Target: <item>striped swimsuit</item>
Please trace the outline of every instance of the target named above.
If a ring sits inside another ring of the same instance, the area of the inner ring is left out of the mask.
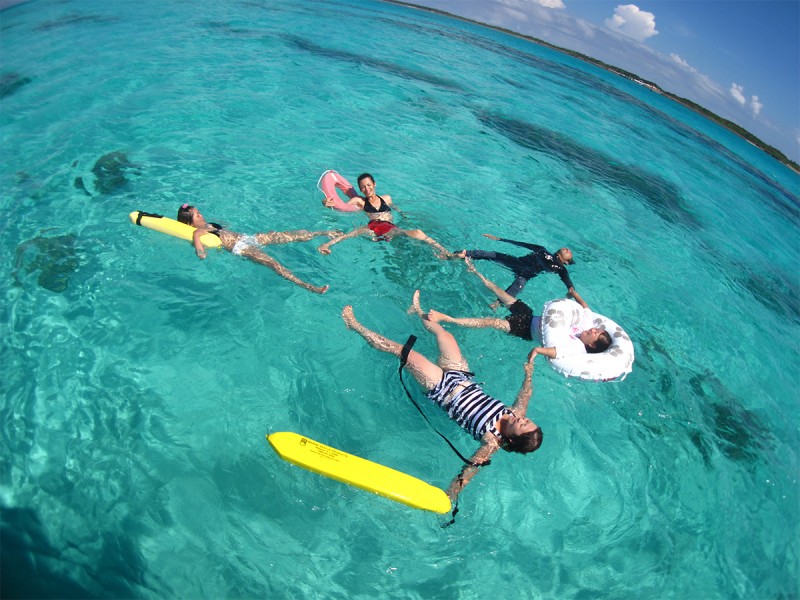
[[[497,421],[504,415],[513,412],[501,402],[485,394],[479,385],[473,381],[473,374],[455,370],[446,370],[438,385],[425,395],[447,411],[448,415],[477,440],[481,440],[487,430],[499,438],[500,434],[496,427]],[[453,392],[459,384],[466,384],[465,388],[460,388],[454,395]]]

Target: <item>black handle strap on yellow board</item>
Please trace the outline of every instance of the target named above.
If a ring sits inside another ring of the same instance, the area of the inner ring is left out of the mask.
[[[141,226],[141,219],[144,217],[160,218],[164,218],[163,215],[152,213],[145,212],[141,211],[138,212],[135,224]]]

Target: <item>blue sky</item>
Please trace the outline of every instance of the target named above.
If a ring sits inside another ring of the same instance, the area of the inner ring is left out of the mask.
[[[800,162],[800,0],[636,0],[632,2],[597,0],[408,0],[416,5],[427,6],[534,37],[585,54],[634,73],[657,84],[667,91],[688,99],[743,127],[796,162]]]

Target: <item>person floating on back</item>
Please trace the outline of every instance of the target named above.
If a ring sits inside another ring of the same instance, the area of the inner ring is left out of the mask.
[[[500,447],[509,452],[529,453],[539,449],[544,435],[538,425],[525,416],[532,393],[533,351],[524,364],[524,379],[516,400],[510,408],[485,393],[480,385],[474,381],[474,374],[468,372],[468,365],[454,337],[438,323],[428,319],[419,307],[417,291],[412,309],[420,316],[425,328],[436,336],[440,356],[435,363],[412,349],[408,354],[406,366],[416,380],[427,392],[427,397],[447,411],[448,415],[477,440],[481,441],[481,445],[458,476],[454,478],[446,492],[453,502],[480,467],[488,463],[489,459]],[[367,328],[356,319],[352,307],[348,305],[342,310],[342,316],[348,328],[358,332],[372,348],[400,357],[403,352],[403,344],[391,340]]]
[[[573,252],[568,248],[564,246],[554,253],[550,253],[547,249],[539,245],[500,238],[490,234],[482,234],[487,238],[512,244],[532,250],[529,254],[519,257],[507,254],[481,250],[462,250],[452,255],[458,258],[471,258],[479,260],[491,260],[513,271],[515,279],[505,292],[516,298],[524,288],[529,279],[536,277],[539,273],[550,272],[558,274],[568,290],[568,294],[584,308],[589,308],[582,298],[576,291],[566,268],[567,264],[574,264]]]
[[[351,238],[369,234],[375,240],[390,240],[398,235],[404,235],[424,242],[434,247],[440,258],[447,258],[452,255],[440,244],[431,238],[420,229],[402,229],[393,223],[392,211],[401,212],[393,203],[390,195],[376,195],[374,178],[368,173],[363,173],[358,177],[357,184],[364,197],[358,196],[349,200],[348,205],[361,207],[370,219],[367,225],[361,226],[345,234],[319,246],[318,251],[323,254],[330,254],[332,245]],[[334,198],[324,198],[323,205],[327,207],[334,207]]]
[[[315,286],[300,279],[275,259],[261,250],[259,246],[311,240],[315,237],[324,235],[332,238],[342,234],[339,232],[331,230],[310,232],[305,230],[278,232],[257,233],[252,235],[246,235],[228,230],[217,224],[206,222],[203,216],[197,208],[188,204],[184,204],[178,209],[177,221],[197,228],[193,234],[193,243],[197,256],[201,259],[206,259],[206,250],[200,240],[203,234],[209,233],[218,236],[223,247],[231,253],[245,257],[254,262],[268,267],[284,278],[312,292],[322,294],[329,289],[329,285]]]

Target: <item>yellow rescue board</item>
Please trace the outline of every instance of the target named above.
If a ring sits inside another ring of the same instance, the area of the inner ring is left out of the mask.
[[[128,214],[132,223],[146,227],[150,229],[189,241],[193,241],[193,234],[196,228],[178,221],[160,215],[139,211],[135,211]],[[218,236],[208,233],[201,236],[200,241],[206,247],[217,247],[221,246],[221,242]]]
[[[388,498],[412,507],[443,514],[451,510],[451,501],[444,491],[419,479],[393,469],[322,444],[293,432],[278,432],[267,436],[268,441],[279,456],[288,462],[344,483]]]

